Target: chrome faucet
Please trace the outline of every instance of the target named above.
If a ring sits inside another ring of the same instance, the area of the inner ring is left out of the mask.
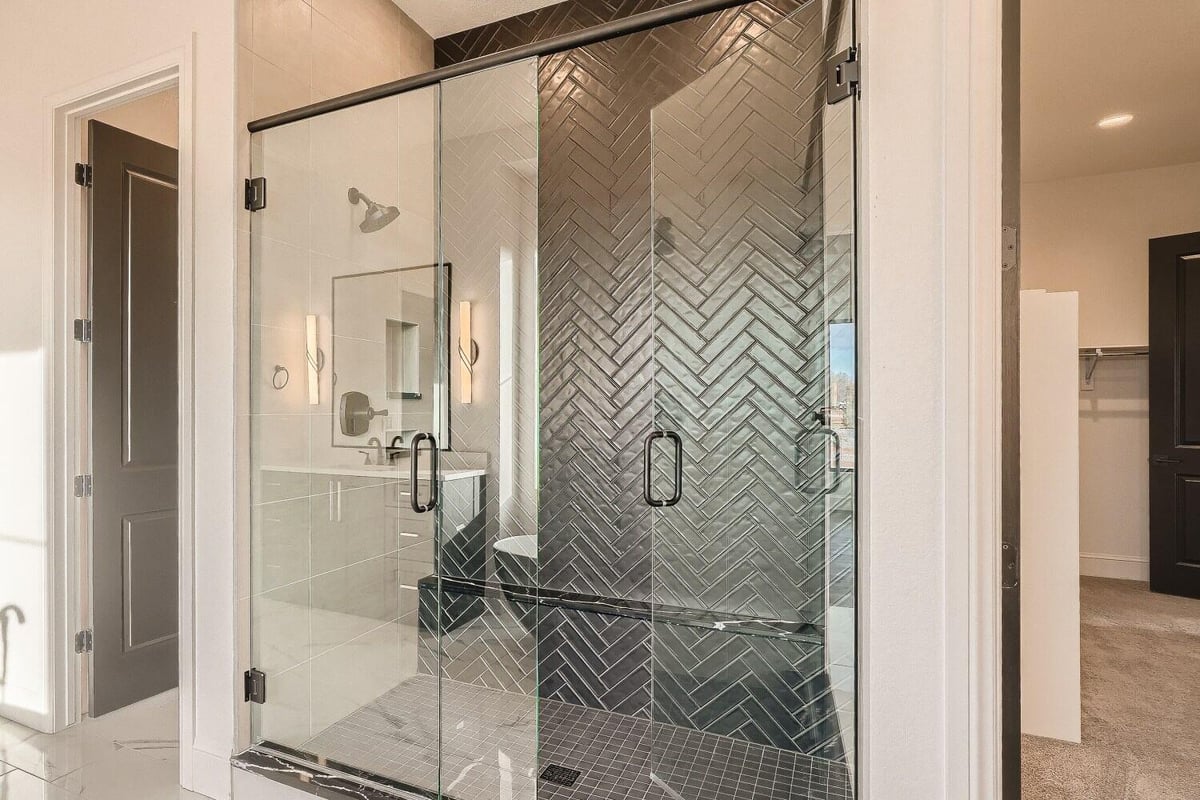
[[[375,447],[374,462],[372,459],[372,453],[366,450],[358,451],[365,455],[364,465],[382,465],[386,463],[382,441],[377,437],[370,437],[367,442],[367,447]]]

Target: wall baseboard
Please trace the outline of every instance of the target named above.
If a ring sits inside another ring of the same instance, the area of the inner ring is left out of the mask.
[[[1092,553],[1080,553],[1080,572],[1082,576],[1109,578],[1145,582],[1149,582],[1149,564],[1148,559],[1137,557],[1119,555]]]

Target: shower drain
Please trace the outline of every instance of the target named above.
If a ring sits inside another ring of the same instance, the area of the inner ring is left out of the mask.
[[[573,786],[581,775],[581,771],[555,764],[549,764],[542,772],[540,776],[544,780],[567,787]]]

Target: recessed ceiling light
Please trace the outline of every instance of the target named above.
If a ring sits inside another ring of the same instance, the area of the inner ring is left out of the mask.
[[[1104,117],[1097,122],[1097,126],[1105,129],[1121,127],[1131,122],[1134,118],[1132,114],[1128,113],[1121,113]]]

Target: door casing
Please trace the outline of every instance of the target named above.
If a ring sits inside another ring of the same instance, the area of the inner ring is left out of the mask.
[[[193,248],[194,56],[191,41],[151,59],[108,74],[46,99],[47,131],[52,141],[45,167],[46,184],[53,187],[53,212],[48,219],[47,237],[53,256],[53,280],[44,281],[47,418],[54,421],[55,460],[47,466],[47,517],[50,521],[54,568],[47,585],[47,600],[53,622],[52,663],[54,702],[44,721],[44,728],[55,732],[80,721],[88,703],[85,660],[74,653],[75,632],[86,626],[87,552],[90,519],[73,492],[74,475],[87,472],[87,382],[80,368],[86,357],[73,337],[73,319],[86,316],[86,225],[82,191],[74,182],[74,164],[83,160],[82,125],[101,111],[175,87],[179,92],[178,345],[179,429],[178,433],[179,595],[179,702],[180,784],[198,790],[218,779],[194,773],[196,719],[195,696],[194,508],[194,387]]]

